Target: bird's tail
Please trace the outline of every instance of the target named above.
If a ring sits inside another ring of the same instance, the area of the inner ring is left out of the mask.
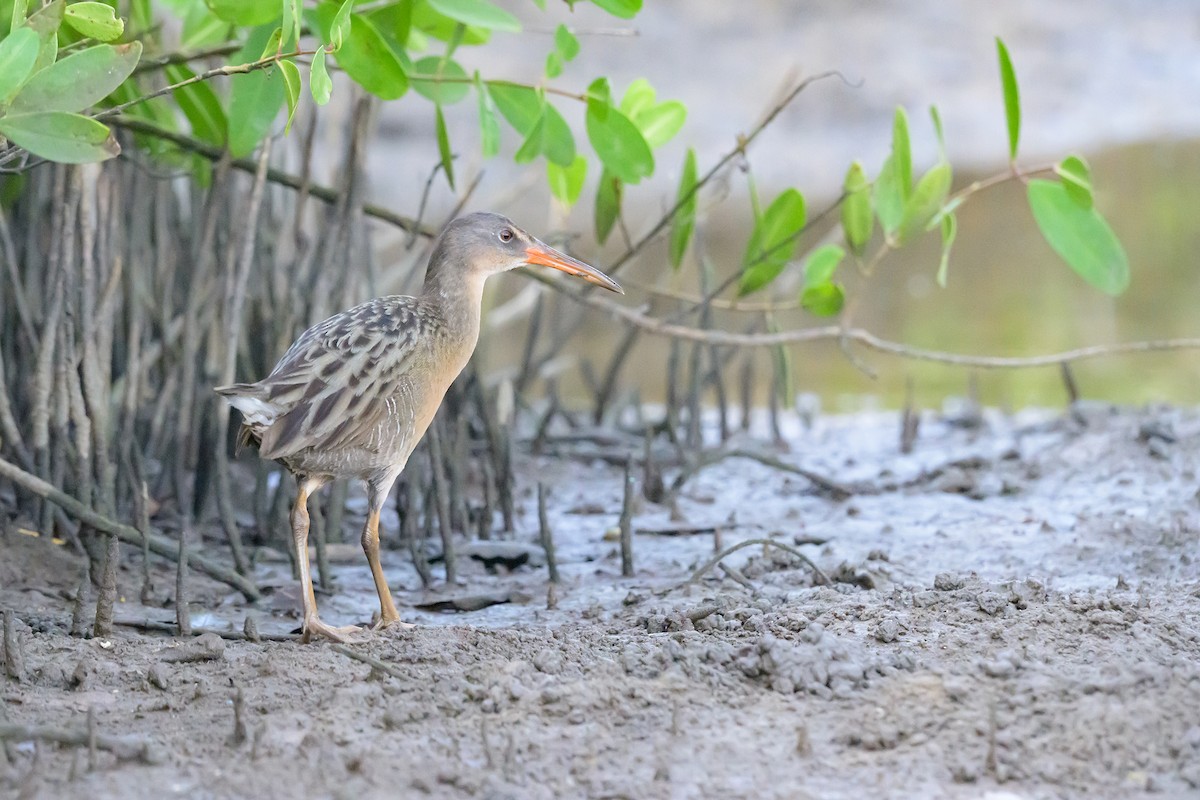
[[[271,426],[282,411],[280,407],[266,400],[266,392],[260,385],[251,383],[237,383],[226,386],[214,387],[214,391],[225,399],[231,406],[239,411],[243,417],[243,424],[239,432],[237,445],[239,449],[250,444],[260,444],[262,432]]]

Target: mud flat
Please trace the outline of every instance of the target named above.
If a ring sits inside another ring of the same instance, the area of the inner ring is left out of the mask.
[[[844,497],[749,457],[720,460],[682,484],[673,506],[640,501],[633,517],[636,576],[622,579],[619,546],[612,538],[623,486],[613,447],[564,436],[549,455],[520,457],[519,542],[537,541],[533,479],[549,480],[549,510],[562,580],[549,604],[546,571],[534,557],[510,570],[461,557],[462,586],[427,594],[400,553],[390,553],[389,576],[412,630],[387,632],[348,647],[230,639],[249,610],[266,637],[293,630],[295,598],[286,566],[260,557],[256,579],[271,591],[256,609],[197,577],[193,622],[220,631],[184,642],[125,625],[110,639],[78,639],[66,635],[79,564],[66,549],[10,530],[0,542],[0,606],[13,614],[13,648],[2,690],[0,794],[25,797],[405,797],[470,798],[909,797],[1200,797],[1200,568],[1198,564],[1200,415],[1191,410],[1085,407],[1067,412],[926,415],[912,454],[900,455],[896,414],[820,418],[808,429],[791,420],[784,451],[746,440],[738,446],[832,478],[851,491]],[[374,601],[365,562],[336,566],[336,592],[321,598],[323,617],[334,624],[365,620]],[[126,622],[170,620],[171,573],[156,564],[149,606],[140,605],[141,567],[131,556],[116,617]],[[462,614],[414,610],[420,604],[482,594],[509,601]],[[829,584],[792,551],[753,544],[696,576],[715,551],[753,537],[790,545],[819,567]],[[668,486],[678,470],[663,460]]]

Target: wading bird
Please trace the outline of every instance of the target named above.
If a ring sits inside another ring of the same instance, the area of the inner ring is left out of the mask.
[[[358,627],[333,628],[319,619],[312,584],[307,545],[309,497],[330,480],[355,477],[367,483],[369,509],[361,540],[381,603],[377,629],[400,621],[380,564],[378,527],[381,508],[392,486],[433,419],[448,388],[468,362],[479,336],[484,281],[490,276],[525,265],[549,266],[621,294],[621,286],[598,270],[548,246],[496,213],[474,213],[452,221],[434,245],[420,297],[390,296],[373,299],[314,325],[295,341],[264,380],[215,388],[244,417],[239,442],[257,444],[260,456],[280,462],[297,478],[298,492],[290,520],[300,566],[304,642],[318,634],[340,642]]]

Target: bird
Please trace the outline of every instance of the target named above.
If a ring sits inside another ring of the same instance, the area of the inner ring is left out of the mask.
[[[373,630],[401,623],[379,560],[379,513],[392,487],[435,416],[448,388],[469,361],[479,338],[484,283],[488,277],[526,265],[551,267],[623,295],[620,285],[598,269],[550,247],[498,213],[478,212],[455,218],[439,235],[429,257],[421,295],[374,298],[313,325],[296,339],[265,379],[213,388],[242,415],[239,445],[256,444],[260,457],[281,463],[296,478],[297,494],[289,519],[300,567],[303,643],[317,636],[344,643],[362,629],[356,626],[333,627],[320,620],[313,589],[307,545],[309,526],[308,499],[329,481],[345,478],[365,481],[369,508],[361,539],[381,606]]]

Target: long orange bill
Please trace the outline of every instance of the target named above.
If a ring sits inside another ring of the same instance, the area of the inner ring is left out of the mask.
[[[558,251],[535,239],[534,244],[526,249],[527,263],[532,265],[547,266],[580,277],[589,282],[620,294],[624,294],[622,287],[612,279],[594,267]]]

